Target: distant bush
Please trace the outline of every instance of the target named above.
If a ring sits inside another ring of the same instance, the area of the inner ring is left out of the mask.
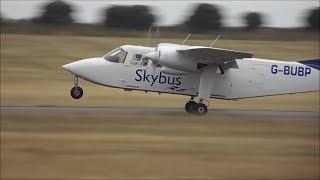
[[[320,7],[313,9],[309,11],[309,13],[306,18],[306,21],[307,29],[314,30],[318,30],[319,32],[319,18],[320,14],[319,13]]]
[[[205,4],[203,3],[197,5],[194,12],[193,13],[185,23],[188,28],[192,31],[203,30],[216,30],[220,29],[222,25],[221,21],[222,17],[217,6],[209,4]]]
[[[254,30],[260,28],[263,23],[262,16],[262,14],[255,12],[248,12],[250,13],[246,13],[243,18],[246,26],[247,31],[248,30]]]
[[[47,4],[43,7],[43,12],[40,16],[33,19],[33,22],[37,23],[46,24],[64,25],[73,23],[74,22],[72,17],[71,15],[73,10],[72,9],[71,5],[67,4],[67,3],[60,0],[56,0],[58,1],[54,1]]]
[[[152,26],[155,20],[155,19],[154,15],[150,12],[150,10],[148,6],[139,5],[136,5],[132,6],[113,6],[105,10],[104,18],[104,24],[108,27],[122,28],[137,29],[147,29],[151,26]]]
[[[4,15],[0,12],[0,22],[2,23],[6,22],[7,19],[6,19]]]

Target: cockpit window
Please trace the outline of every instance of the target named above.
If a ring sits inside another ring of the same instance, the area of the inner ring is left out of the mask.
[[[119,63],[123,63],[125,61],[127,54],[128,53],[124,51],[124,50],[120,48],[117,48],[113,50],[108,53],[104,56],[102,57],[106,60],[110,62]]]
[[[138,53],[136,54],[134,54],[130,62],[130,64],[135,65],[140,64],[140,62],[142,59],[142,54]]]

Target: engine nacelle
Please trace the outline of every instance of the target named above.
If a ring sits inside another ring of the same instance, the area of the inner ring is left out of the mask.
[[[188,56],[184,56],[183,54],[177,52],[176,49],[180,46],[178,45],[174,45],[170,46],[166,45],[167,46],[161,46],[159,47],[160,55],[159,63],[167,68],[168,72],[172,72],[168,69],[171,69],[181,71],[192,72],[196,72],[198,71],[197,67],[197,63],[192,60],[193,59],[188,59]]]

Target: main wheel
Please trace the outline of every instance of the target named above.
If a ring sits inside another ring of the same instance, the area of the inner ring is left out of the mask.
[[[196,106],[195,111],[197,115],[203,115],[207,114],[208,110],[206,105],[202,103],[198,103]]]
[[[185,105],[185,110],[189,113],[193,113],[195,111],[197,103],[193,101],[188,101]]]
[[[78,86],[75,86],[71,89],[70,94],[74,99],[78,99],[82,97],[83,96],[83,92],[82,88]]]

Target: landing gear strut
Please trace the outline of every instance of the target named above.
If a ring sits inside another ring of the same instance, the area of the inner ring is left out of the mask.
[[[82,88],[78,86],[78,78],[77,75],[74,79],[74,87],[70,90],[70,94],[74,99],[78,99],[82,97],[83,96],[83,92]]]
[[[205,115],[208,111],[207,106],[201,102],[204,100],[200,99],[199,103],[195,103],[197,102],[193,101],[194,97],[190,97],[192,98],[185,104],[185,109],[188,113],[198,115]]]

